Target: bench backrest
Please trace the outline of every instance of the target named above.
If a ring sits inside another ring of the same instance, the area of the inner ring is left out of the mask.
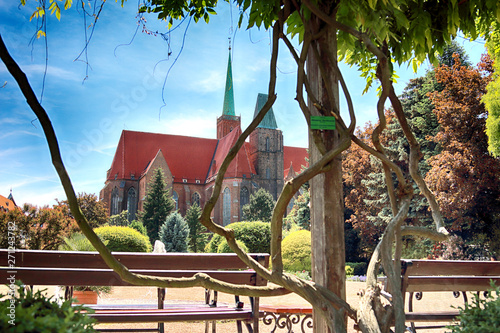
[[[25,250],[9,251],[1,248],[0,253],[0,280],[5,282],[8,277],[13,276],[26,284],[51,285],[98,285],[125,286],[130,285],[121,280],[117,274],[109,269],[97,252],[49,251]],[[247,267],[235,254],[179,253],[130,253],[118,252],[113,254],[118,260],[135,273],[166,277],[191,277],[197,272],[204,272],[215,278],[231,283],[257,285],[264,285],[268,283]],[[251,256],[266,267],[268,266],[269,254],[251,254]],[[9,265],[14,263],[13,267]]]
[[[402,260],[402,267],[406,266],[406,271],[404,275],[411,276],[424,276],[428,275],[439,276],[500,276],[500,262],[492,261],[478,261],[456,260]]]
[[[490,280],[499,281],[495,284],[500,285],[500,262],[490,261],[441,260],[402,260],[402,290],[408,292],[441,291],[483,291],[491,289]]]

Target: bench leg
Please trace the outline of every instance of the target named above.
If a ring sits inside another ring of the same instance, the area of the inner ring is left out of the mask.
[[[205,303],[211,307],[215,307],[217,306],[218,296],[218,292],[214,290],[214,295],[212,301],[211,298],[211,293],[212,291],[208,289],[205,289]],[[216,333],[216,321],[206,321],[205,324],[205,333],[210,333],[210,322],[212,325],[212,333]]]
[[[253,313],[253,333],[259,333],[259,323],[260,311],[259,306],[260,308],[260,301],[259,303],[260,298],[258,297],[250,297],[251,309],[252,307]]]
[[[159,288],[157,289],[158,299],[158,309],[163,309],[164,307],[164,303],[166,295],[166,289],[164,288]],[[160,333],[164,333],[164,323],[160,322],[159,324],[158,322],[158,332]]]

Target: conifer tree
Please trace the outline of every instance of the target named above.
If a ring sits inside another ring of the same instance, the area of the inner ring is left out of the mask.
[[[250,195],[250,199],[248,204],[244,205],[242,209],[245,220],[250,221],[255,221],[270,222],[275,203],[273,197],[269,192],[262,188],[260,188],[255,194]]]
[[[201,212],[201,208],[195,203],[186,211],[185,219],[189,227],[188,247],[191,252],[203,252],[208,236],[206,227],[200,223]]]
[[[175,204],[174,200],[171,198],[170,191],[166,186],[163,170],[159,168],[153,171],[153,177],[149,185],[149,188],[146,194],[143,211],[140,215],[140,219],[146,228],[148,236],[152,244],[157,240],[160,226],[166,219],[169,214],[174,210]]]
[[[176,212],[171,213],[161,227],[160,226],[159,237],[160,241],[164,243],[166,252],[187,252],[188,248],[188,243],[189,227],[185,219],[176,211]]]

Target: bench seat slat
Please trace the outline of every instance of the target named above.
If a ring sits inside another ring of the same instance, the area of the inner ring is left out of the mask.
[[[418,312],[407,312],[405,315],[407,322],[448,322],[452,321],[459,315],[459,311],[443,311],[441,312],[434,312],[430,313]]]
[[[100,323],[128,323],[151,322],[164,322],[187,321],[221,320],[252,320],[252,310],[236,311],[238,310],[222,311],[206,311],[196,311],[174,312],[165,311],[159,312],[116,313],[97,312],[89,315],[94,318]]]

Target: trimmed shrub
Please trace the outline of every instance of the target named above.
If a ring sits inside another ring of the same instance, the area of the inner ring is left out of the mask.
[[[168,216],[166,220],[161,226],[159,232],[159,240],[164,243],[166,252],[188,252],[188,243],[189,227],[187,223],[183,217],[177,212],[173,212]]]
[[[4,301],[0,302],[0,310],[2,314],[0,318],[0,332],[71,332],[75,333],[92,332],[96,332],[93,327],[96,321],[81,311],[90,309],[79,306],[72,306],[70,300],[66,301],[59,305],[53,297],[47,297],[39,290],[34,293],[30,290],[25,291],[23,287],[19,286],[16,293],[17,297],[13,300],[16,302],[10,303],[11,295],[9,295],[9,301]],[[0,298],[4,299],[5,295],[0,294]],[[14,309],[8,308],[14,304]]]
[[[345,272],[346,276],[350,276],[354,275],[354,269],[351,267],[347,265],[345,267]]]
[[[245,244],[249,253],[270,253],[270,247],[271,235],[270,224],[265,222],[256,221],[254,222],[238,222],[230,224],[226,227],[234,230],[235,238]],[[225,240],[222,236],[215,234],[207,245],[205,249],[206,252],[217,253],[219,245]]]
[[[225,239],[219,244],[218,248],[217,253],[234,253],[230,247],[229,246],[226,240]],[[238,240],[236,241],[239,246],[243,248],[244,251],[248,252],[248,249],[246,245],[241,241]]]
[[[311,233],[307,230],[299,230],[291,233],[282,241],[283,268],[288,271],[304,271],[311,272]]]
[[[73,233],[70,237],[64,238],[64,244],[63,244],[59,246],[59,250],[64,251],[96,251],[95,249],[87,238],[81,233]],[[103,243],[107,246],[108,241],[103,241]]]
[[[113,226],[105,226],[94,229],[95,233],[104,241],[107,241],[107,246],[111,251],[120,252],[152,252],[152,247],[148,238],[136,230],[129,227]]]

